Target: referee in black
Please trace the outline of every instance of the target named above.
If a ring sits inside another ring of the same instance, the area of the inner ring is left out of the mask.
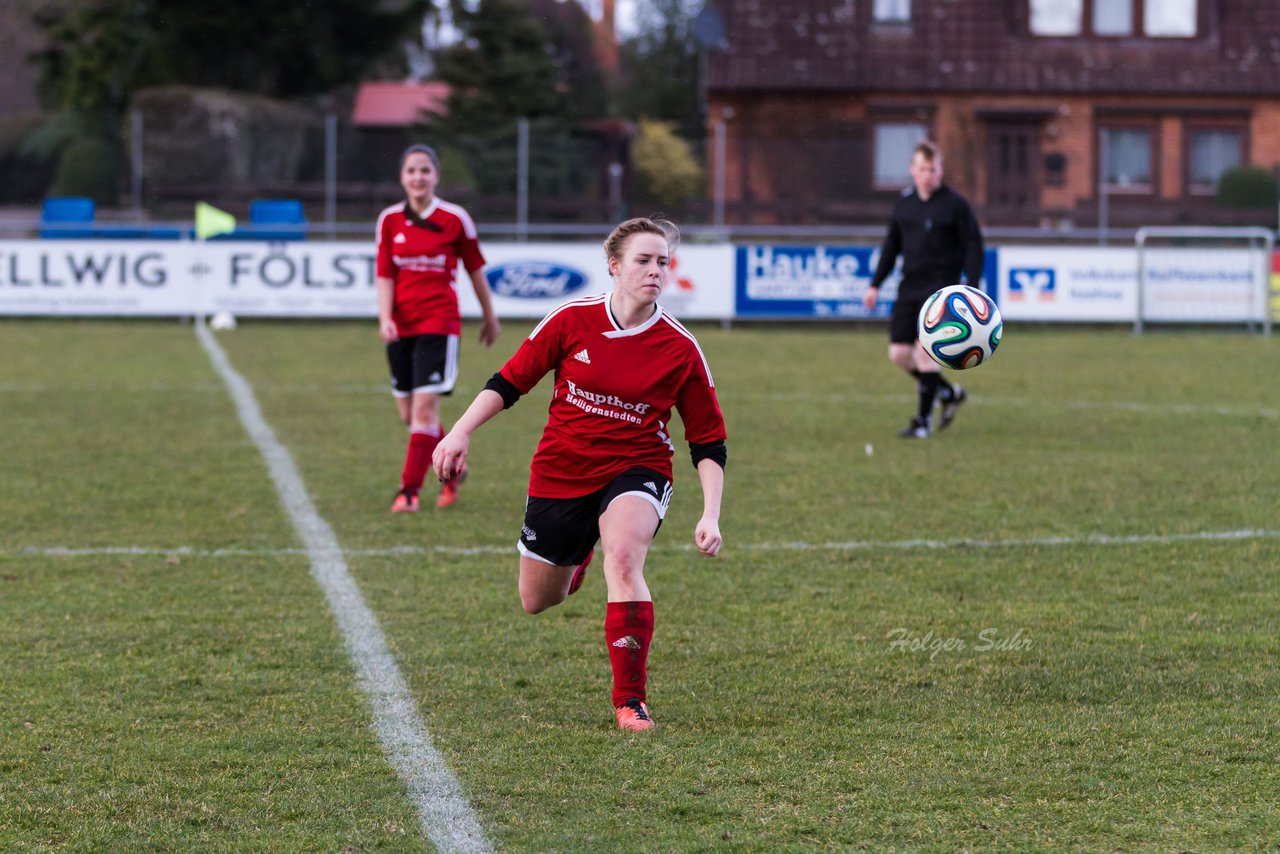
[[[896,201],[876,269],[863,303],[869,311],[875,309],[881,285],[894,269],[899,254],[903,259],[902,277],[890,321],[889,361],[911,374],[918,383],[918,412],[899,436],[906,438],[928,438],[933,432],[932,411],[936,400],[942,404],[938,429],[949,426],[966,397],[964,389],[943,379],[939,365],[928,356],[917,340],[917,317],[926,299],[942,287],[960,283],[962,272],[968,284],[979,288],[984,264],[984,245],[979,227],[967,200],[943,182],[942,154],[934,143],[922,140],[914,149],[909,169],[913,184]]]

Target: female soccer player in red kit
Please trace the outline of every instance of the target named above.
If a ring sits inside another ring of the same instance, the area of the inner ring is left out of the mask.
[[[490,293],[483,271],[484,262],[473,221],[465,209],[434,197],[439,177],[439,160],[434,150],[424,145],[410,145],[400,157],[400,182],[407,199],[382,211],[377,222],[376,281],[380,336],[386,347],[398,413],[410,432],[399,492],[391,508],[392,512],[417,512],[420,490],[434,450],[443,433],[440,417],[440,396],[452,393],[458,374],[458,345],[461,323],[454,278],[459,259],[467,270],[483,315],[479,341],[487,347],[499,336],[499,323],[491,307]],[[456,503],[458,486],[466,476],[465,468],[456,477],[444,483],[436,506],[445,507]]]
[[[476,429],[531,390],[547,372],[555,372],[547,423],[532,461],[528,496],[520,540],[519,591],[524,609],[533,615],[556,605],[578,589],[599,539],[607,588],[605,635],[613,673],[613,703],[618,726],[626,731],[652,729],[646,698],[647,657],[654,624],[652,598],[643,576],[645,558],[671,499],[673,446],[668,427],[672,407],[679,411],[703,494],[703,513],[694,530],[695,547],[706,556],[718,555],[722,542],[718,524],[726,458],[725,427],[708,365],[694,337],[659,305],[679,232],[668,221],[639,218],[619,224],[604,243],[608,269],[614,281],[613,292],[566,302],[548,315],[487,385],[435,450],[435,474],[445,481],[464,471],[470,436]]]

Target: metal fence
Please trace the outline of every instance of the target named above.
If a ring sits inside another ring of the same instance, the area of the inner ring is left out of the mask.
[[[463,152],[440,146],[444,161],[439,196],[466,206],[488,234],[498,238],[568,238],[600,234],[625,216],[661,212],[683,225],[687,239],[702,241],[796,240],[863,243],[880,239],[895,193],[871,183],[868,142],[859,126],[779,126],[726,140],[723,133],[685,141],[706,174],[702,193],[678,200],[653,198],[637,175],[628,137],[618,125],[584,127],[569,133],[534,122],[512,123],[510,132],[498,133],[477,151]],[[396,175],[398,155],[410,141],[437,142],[427,130],[358,127],[344,117],[316,113],[276,123],[284,129],[274,136],[246,121],[182,121],[154,111],[132,113],[118,167],[118,201],[98,208],[103,222],[139,223],[158,228],[189,228],[195,202],[206,201],[245,220],[253,199],[298,198],[305,207],[309,240],[369,236],[377,213],[403,196]],[[1114,205],[1109,227],[1048,212],[1028,212],[1023,220],[1046,225],[986,227],[989,241],[1130,244],[1140,225],[1225,225],[1224,217],[1247,217],[1232,224],[1271,225],[1275,212],[1236,213],[1206,207],[1192,212],[1157,200],[1144,207]],[[0,233],[19,237],[39,229],[37,197],[0,213]],[[0,160],[0,184],[11,179],[22,166]],[[957,161],[954,177],[962,183],[969,177]]]

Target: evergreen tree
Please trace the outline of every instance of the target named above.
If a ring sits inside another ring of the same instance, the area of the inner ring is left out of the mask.
[[[691,0],[639,0],[637,7],[638,32],[621,45],[622,78],[617,91],[618,106],[622,115],[635,119],[646,118],[674,123],[676,132],[688,138],[701,136],[703,125],[701,110],[701,65],[698,45],[694,35],[695,10]]]
[[[60,160],[56,191],[91,194],[103,204],[112,204],[123,164],[122,117],[134,93],[151,85],[175,83],[228,89],[279,98],[291,98],[327,92],[358,79],[360,74],[399,45],[400,37],[420,27],[428,0],[400,0],[372,3],[362,0],[308,0],[280,3],[233,0],[65,0],[38,4],[33,18],[47,34],[47,45],[37,56],[42,98],[59,116],[45,136],[56,137]]]
[[[482,193],[509,195],[517,190],[517,122],[521,117],[530,120],[530,191],[535,195],[566,196],[578,191],[567,100],[558,79],[559,71],[548,34],[525,0],[481,0],[473,6],[461,0],[452,0],[452,17],[464,38],[436,56],[437,77],[452,87],[446,115],[433,117],[426,135],[463,154]]]
[[[229,89],[283,99],[328,92],[338,86],[356,81],[362,72],[398,46],[402,37],[420,27],[428,0],[401,0],[395,3],[371,3],[366,0],[306,0],[302,2],[262,3],[251,0],[95,0],[88,2],[41,5],[34,18],[48,34],[49,45],[39,56],[42,91],[50,105],[91,114],[121,114],[133,92],[150,85],[175,83]]]
[[[531,10],[546,30],[553,58],[557,67],[557,87],[566,93],[570,114],[574,119],[589,120],[605,117],[609,111],[609,94],[596,50],[596,35],[591,18],[579,3],[560,0],[530,0]]]

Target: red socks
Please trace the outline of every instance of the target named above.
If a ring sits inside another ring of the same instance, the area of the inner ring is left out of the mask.
[[[632,697],[646,702],[647,658],[654,627],[653,602],[645,601],[608,602],[605,623],[605,633],[613,676],[613,705],[617,707]]]
[[[401,482],[401,489],[415,495],[421,490],[427,469],[431,464],[433,453],[443,435],[442,426],[436,425],[428,428],[411,428]]]

